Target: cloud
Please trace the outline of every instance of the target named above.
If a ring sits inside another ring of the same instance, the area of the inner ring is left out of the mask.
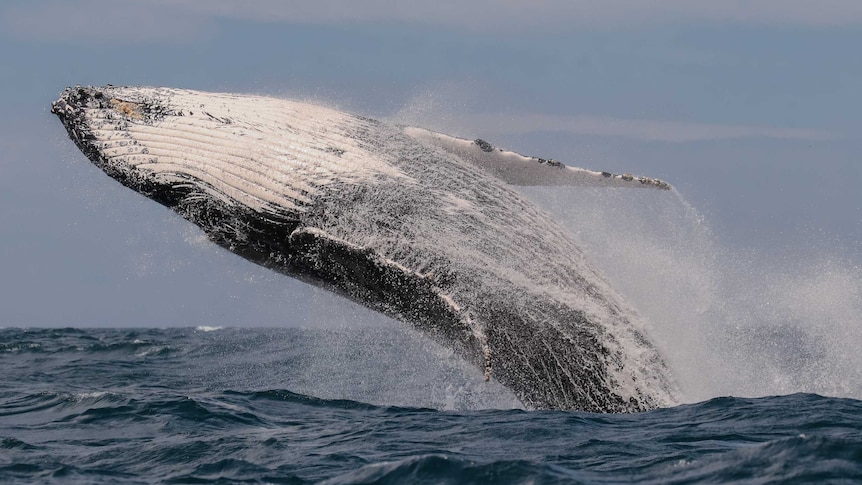
[[[32,41],[64,41],[109,43],[113,45],[123,45],[139,43],[175,43],[179,41],[189,42],[205,38],[215,32],[215,25],[212,19],[188,10],[172,10],[155,2],[110,2],[103,0],[83,0],[72,2],[48,0],[8,6],[0,9],[0,31],[21,39]]]
[[[424,0],[363,0],[326,0],[304,1],[259,0],[254,2],[237,2],[230,0],[149,0],[155,2],[172,4],[207,15],[275,22],[326,23],[411,22],[483,30],[527,29],[606,28],[647,24],[661,24],[694,21],[741,23],[763,25],[862,25],[862,2],[855,0],[726,0],[716,2],[700,2],[688,0],[534,0],[530,2],[519,0],[440,0],[431,2]]]
[[[793,129],[740,125],[707,124],[643,119],[626,119],[597,116],[564,116],[540,114],[502,115],[479,114],[467,116],[461,119],[461,124],[479,129],[484,133],[499,134],[511,134],[541,132],[562,132],[580,135],[619,137],[645,141],[654,141],[678,143],[749,138],[769,138],[790,140],[823,141],[836,138],[831,134],[824,131],[808,129]]]
[[[21,38],[45,40],[91,40],[124,43],[198,39],[216,30],[219,19],[234,19],[258,22],[293,24],[334,24],[411,23],[475,32],[559,33],[577,29],[616,29],[648,26],[705,24],[742,24],[764,26],[862,26],[862,3],[857,0],[726,0],[715,2],[700,2],[688,0],[535,0],[531,2],[517,0],[439,0],[435,1],[419,0],[312,0],[303,1],[261,0],[240,2],[231,0],[138,0],[134,2],[120,2],[112,0],[84,0],[73,2],[54,0],[15,2],[0,9],[0,29]]]
[[[841,138],[841,135],[822,130],[799,128],[783,128],[738,124],[718,124],[648,119],[623,118],[585,114],[577,115],[565,115],[541,113],[488,112],[471,102],[476,86],[467,87],[460,83],[448,82],[422,90],[410,99],[397,111],[383,118],[392,123],[416,126],[461,136],[487,137],[544,132],[556,132],[577,135],[624,138],[642,141],[678,143],[755,138],[767,138],[783,140],[826,141]]]

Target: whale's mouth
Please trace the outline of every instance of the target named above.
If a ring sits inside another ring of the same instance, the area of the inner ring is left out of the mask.
[[[107,174],[124,185],[140,192],[148,185],[144,175],[133,169],[120,158],[106,157],[104,151],[105,145],[96,132],[107,123],[115,124],[119,127],[143,120],[146,113],[138,103],[117,99],[101,88],[76,86],[66,88],[57,100],[52,103],[51,110],[62,122],[70,138],[89,160]]]
[[[263,230],[258,227],[266,223],[292,228],[296,225],[294,214],[278,208],[263,211],[243,203],[245,199],[235,197],[238,191],[222,180],[225,172],[233,171],[244,174],[241,167],[218,165],[218,152],[198,143],[194,134],[190,139],[182,122],[192,117],[191,111],[184,112],[171,101],[169,94],[152,90],[107,85],[103,87],[77,86],[66,88],[52,104],[50,111],[59,118],[72,141],[93,164],[106,174],[123,185],[175,211],[203,228],[215,242],[231,247],[238,232],[247,240],[250,232]]]
[[[67,87],[57,100],[52,103],[51,112],[61,120],[70,138],[90,161],[109,176],[126,186],[169,207],[177,206],[193,190],[158,181],[151,171],[138,169],[142,157],[149,157],[147,148],[136,141],[129,133],[129,129],[135,125],[153,125],[172,113],[153,99],[131,99],[123,94],[123,90],[109,85],[102,88],[87,86]]]
[[[91,104],[91,100],[98,100],[104,97],[103,93],[93,88],[76,87],[65,89],[60,98],[52,103],[51,112],[59,117],[73,141],[89,156],[90,155],[85,148],[90,146],[95,138],[85,116],[85,107]]]

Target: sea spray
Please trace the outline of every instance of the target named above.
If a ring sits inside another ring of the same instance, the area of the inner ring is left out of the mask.
[[[817,252],[805,247],[783,247],[777,257],[759,250],[727,247],[709,227],[708,220],[686,201],[683,195],[598,189],[552,189],[526,189],[527,193],[574,233],[590,259],[604,272],[614,287],[647,319],[650,333],[681,386],[685,400],[693,402],[723,395],[758,396],[807,392],[854,398],[862,398],[862,269],[846,255],[827,251]]]

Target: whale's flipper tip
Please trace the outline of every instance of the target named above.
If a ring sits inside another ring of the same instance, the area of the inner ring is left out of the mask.
[[[641,176],[634,176],[628,173],[624,174],[615,174],[608,172],[600,172],[601,176],[607,179],[628,183],[632,186],[637,186],[639,185],[648,188],[653,188],[661,190],[671,190],[672,186],[666,182],[656,178]],[[572,170],[577,170],[591,173],[595,173],[588,170],[571,167],[566,167]]]

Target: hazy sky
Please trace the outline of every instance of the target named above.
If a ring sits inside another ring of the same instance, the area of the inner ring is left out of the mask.
[[[258,93],[318,100],[341,109],[487,139],[503,147],[595,169],[635,173],[667,179],[703,215],[721,245],[772,256],[833,254],[846,265],[862,265],[862,54],[862,3],[857,0],[763,0],[710,2],[617,0],[479,1],[272,1],[152,0],[132,2],[5,0],[0,7],[0,147],[0,326],[67,325],[278,325],[315,323],[333,303],[348,313],[355,309],[294,281],[262,270],[205,242],[199,232],[167,210],[108,179],[79,153],[48,109],[63,87],[76,84],[137,84]]]

